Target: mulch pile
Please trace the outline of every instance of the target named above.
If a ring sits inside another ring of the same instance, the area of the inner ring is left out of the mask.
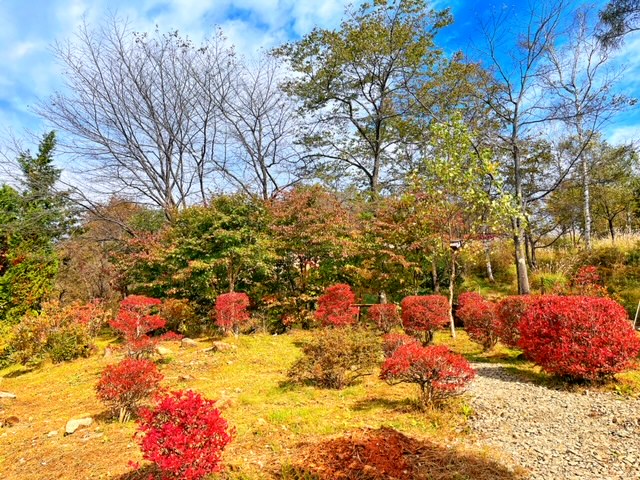
[[[523,472],[516,472],[490,459],[485,458],[481,455],[461,451],[427,441],[413,439],[393,429],[383,427],[379,429],[362,429],[347,434],[343,437],[333,439],[317,444],[308,444],[301,446],[301,454],[293,465],[297,478],[316,478],[320,480],[422,480],[461,480],[465,479],[484,480],[515,480],[524,478]]]

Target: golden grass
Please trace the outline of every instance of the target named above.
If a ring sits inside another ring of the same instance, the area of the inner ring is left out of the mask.
[[[176,353],[158,363],[167,387],[196,390],[216,400],[224,415],[237,430],[237,437],[225,453],[227,468],[226,478],[241,479],[273,478],[280,465],[295,457],[299,442],[317,440],[360,428],[392,427],[411,437],[434,439],[441,442],[456,443],[465,427],[464,402],[453,402],[449,409],[421,413],[412,403],[418,392],[412,385],[390,386],[378,380],[376,375],[365,377],[361,383],[338,391],[286,384],[286,371],[301,353],[299,347],[313,332],[296,331],[282,336],[256,335],[224,339],[238,348],[229,352],[202,352],[210,343],[199,340],[199,348],[181,350],[177,341],[166,345]],[[21,421],[11,428],[0,429],[0,469],[4,479],[42,479],[117,478],[129,470],[128,461],[141,461],[141,454],[132,437],[135,432],[135,423],[119,424],[107,419],[105,408],[96,400],[93,388],[103,368],[119,358],[94,357],[56,365],[47,364],[32,372],[16,366],[0,372],[0,389],[17,393],[17,400],[5,400],[0,406],[4,411],[0,417],[16,416]],[[66,437],[62,436],[66,420],[89,414],[96,420],[93,426]],[[51,438],[46,434],[55,430],[59,433]]]
[[[166,344],[175,353],[158,363],[168,388],[195,389],[210,398],[217,399],[224,416],[237,430],[237,436],[225,453],[226,472],[221,477],[231,480],[272,479],[282,475],[283,468],[296,462],[300,454],[300,443],[317,443],[360,429],[392,428],[412,438],[448,445],[464,445],[468,431],[466,420],[470,410],[463,397],[451,402],[448,408],[423,412],[415,407],[416,389],[411,385],[390,386],[377,379],[377,371],[356,385],[340,390],[319,389],[309,386],[294,386],[286,383],[286,371],[301,353],[299,346],[314,332],[295,331],[282,336],[256,335],[224,339],[238,349],[227,352],[203,352],[210,343],[204,339],[198,341],[199,348],[181,350],[177,342]],[[0,428],[0,472],[5,480],[118,478],[122,480],[130,469],[128,461],[141,461],[141,455],[134,439],[135,423],[118,424],[108,419],[104,407],[96,400],[93,388],[103,367],[120,359],[97,356],[58,365],[47,364],[38,370],[29,371],[21,367],[13,367],[0,371],[0,390],[15,392],[18,400],[2,400],[0,417],[17,416],[20,422],[10,428]],[[531,364],[516,359],[517,352],[500,346],[487,353],[470,341],[463,331],[459,331],[456,340],[451,339],[447,332],[438,332],[435,343],[443,343],[472,360],[507,363],[516,375],[544,384],[548,377]],[[90,414],[96,420],[93,426],[66,437],[62,436],[67,419]],[[640,371],[620,375],[620,382],[605,388],[622,390],[624,394],[640,391]],[[100,344],[103,349],[111,340],[105,338]],[[483,452],[484,456],[497,456],[496,452]],[[55,430],[57,435],[49,437],[48,433]]]

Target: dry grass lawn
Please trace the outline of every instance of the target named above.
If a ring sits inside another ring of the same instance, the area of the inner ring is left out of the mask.
[[[413,402],[417,392],[412,385],[390,386],[377,379],[376,375],[365,377],[361,383],[339,391],[291,385],[286,382],[286,372],[300,354],[300,345],[312,332],[295,331],[286,335],[272,336],[262,334],[224,339],[238,348],[228,352],[204,352],[210,344],[207,339],[200,339],[198,348],[180,349],[178,341],[165,344],[175,353],[159,360],[159,367],[165,378],[164,385],[173,389],[194,389],[217,401],[227,420],[237,429],[237,437],[225,453],[226,472],[220,477],[231,479],[311,478],[294,476],[290,467],[300,460],[301,444],[320,442],[360,429],[392,428],[409,437],[463,450],[469,434],[465,419],[470,412],[462,397],[443,410],[423,412],[416,409]],[[0,390],[14,392],[17,400],[0,400],[0,418],[17,417],[16,425],[0,429],[0,474],[4,480],[54,479],[127,478],[128,461],[142,461],[140,452],[133,438],[136,428],[135,422],[120,424],[109,419],[104,407],[95,397],[94,386],[103,368],[120,358],[96,355],[89,359],[54,365],[48,364],[33,371],[12,367],[0,372]],[[94,417],[94,424],[69,436],[63,436],[66,420],[86,415]],[[461,333],[457,341],[445,340],[456,350],[469,356],[478,356],[479,350]],[[499,459],[497,452],[472,452],[474,463]],[[468,477],[452,473],[451,479],[463,480]],[[489,477],[496,480],[516,477],[510,475]],[[509,357],[510,353],[498,351],[498,357]],[[110,340],[103,340],[100,345],[102,351]],[[443,333],[438,338],[443,341],[448,337]]]

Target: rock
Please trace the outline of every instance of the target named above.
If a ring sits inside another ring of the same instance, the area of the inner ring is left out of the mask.
[[[78,428],[83,427],[88,427],[93,423],[93,419],[90,417],[83,417],[85,418],[73,419],[69,420],[66,425],[65,430],[65,436],[73,434]]]
[[[155,352],[161,356],[170,355],[173,353],[172,350],[169,349],[161,345],[157,345],[155,348]]]
[[[109,358],[113,356],[113,349],[110,347],[106,347],[104,353],[104,358]]]
[[[237,348],[237,346],[229,344],[225,342],[219,341],[214,341],[213,344],[212,350],[221,352],[225,352],[238,349]]]
[[[15,425],[20,422],[19,418],[15,416],[11,416],[4,418],[0,423],[2,427],[11,427]]]
[[[0,391],[0,398],[15,399],[17,398],[15,394],[10,392],[8,392]]]
[[[80,440],[83,442],[87,442],[93,439],[100,438],[104,436],[104,433],[95,433],[93,434],[87,434]]]
[[[196,341],[192,339],[186,337],[181,340],[181,348],[190,348],[197,347],[198,345]]]
[[[58,431],[54,430],[55,431],[49,431],[51,432],[47,433],[47,437],[49,437],[50,438],[58,435]]]
[[[190,381],[194,380],[194,377],[190,375],[186,374],[184,375],[179,375],[178,378],[179,381],[184,381],[182,382]]]

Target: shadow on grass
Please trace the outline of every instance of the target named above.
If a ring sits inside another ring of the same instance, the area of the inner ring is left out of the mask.
[[[327,480],[339,478],[365,480],[377,480],[385,478],[428,480],[519,480],[527,477],[522,469],[511,469],[484,454],[460,448],[453,448],[426,440],[414,439],[390,428],[384,427],[376,430],[364,429],[348,433],[344,437],[333,439],[316,444],[303,445],[293,461],[289,465],[285,474],[279,476],[283,480],[302,480],[310,479]]]
[[[148,464],[140,467],[141,468],[134,469],[119,476],[114,478],[117,480],[147,480],[151,477],[152,478],[161,478],[157,476],[159,472],[156,466],[152,464]]]
[[[34,371],[37,368],[22,368],[17,370],[13,370],[3,375],[3,378],[16,378]]]
[[[358,400],[352,405],[351,409],[355,411],[369,411],[375,409],[381,409],[406,412],[409,411],[420,410],[418,402],[410,398],[402,399],[372,398],[368,398],[366,399]]]
[[[577,383],[570,383],[564,380],[554,376],[527,368],[527,364],[520,362],[516,362],[510,365],[505,365],[500,368],[482,367],[476,367],[475,370],[478,376],[484,377],[506,382],[523,383],[528,383],[544,387],[552,390],[571,391],[582,386]]]

